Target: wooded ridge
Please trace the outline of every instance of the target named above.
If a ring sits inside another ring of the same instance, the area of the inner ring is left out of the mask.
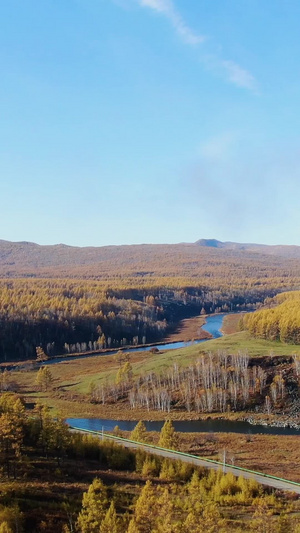
[[[278,294],[273,299],[267,299],[263,309],[259,310],[252,314],[245,316],[242,322],[242,326],[250,332],[252,336],[283,342],[283,343],[300,344],[300,291],[293,291],[291,292]]]
[[[48,355],[52,355],[133,345],[159,341],[182,319],[202,313],[253,309],[259,303],[279,292],[300,288],[300,247],[252,245],[220,242],[212,239],[199,241],[192,244],[112,246],[97,248],[90,247],[82,248],[63,245],[43,246],[32,243],[13,243],[0,240],[0,323],[1,327],[0,346],[0,360],[25,359],[35,357],[36,347],[41,346]]]
[[[166,244],[150,244],[96,247],[75,247],[62,244],[44,246],[28,242],[12,242],[0,240],[0,277],[15,276],[64,277],[96,277],[100,279],[118,277],[120,273],[140,277],[174,276],[178,277],[182,276],[186,278],[198,276],[210,277],[212,265],[218,274],[225,267],[235,267],[238,272],[245,269],[251,274],[254,268],[257,272],[267,269],[269,275],[287,272],[288,276],[295,275],[299,272],[300,258],[300,246],[272,246],[252,244],[222,243],[213,239],[209,240],[203,239],[194,243]]]

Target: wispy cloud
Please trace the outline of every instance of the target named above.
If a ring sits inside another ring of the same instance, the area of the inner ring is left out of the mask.
[[[221,64],[225,71],[227,72],[228,80],[238,86],[251,90],[256,91],[257,84],[255,79],[253,75],[245,69],[241,67],[233,61],[229,60],[221,60]]]
[[[249,71],[242,67],[234,61],[225,59],[215,54],[203,54],[201,60],[206,66],[208,68],[217,72],[228,81],[239,87],[249,90],[253,92],[257,92],[257,83],[254,77]],[[206,40],[205,36],[195,33],[185,22],[180,14],[175,7],[172,0],[136,0],[140,6],[151,9],[163,15],[167,18],[183,41],[190,45],[197,45],[202,43]]]
[[[203,42],[206,38],[204,36],[196,34],[184,21],[181,16],[176,9],[174,5],[171,0],[138,0],[138,3],[143,7],[147,7],[152,9],[160,13],[165,15],[171,23],[178,34],[182,39],[185,43],[192,45],[196,45]]]

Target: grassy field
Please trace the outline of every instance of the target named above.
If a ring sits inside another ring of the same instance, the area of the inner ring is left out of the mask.
[[[206,342],[175,350],[161,350],[157,355],[149,352],[138,352],[130,354],[130,362],[132,366],[134,376],[147,373],[152,371],[162,373],[175,363],[186,366],[197,359],[201,354],[211,351],[225,350],[229,353],[237,353],[244,350],[252,357],[290,355],[300,352],[300,345],[284,345],[279,342],[275,342],[251,338],[248,332],[239,332]],[[92,382],[99,384],[114,381],[120,364],[113,355],[104,355],[102,356],[70,360],[52,365],[50,367],[54,380],[54,385],[57,391],[81,394],[87,394]],[[11,372],[11,378],[21,386],[21,390],[34,391],[35,387],[34,382],[36,374],[36,370]]]
[[[16,385],[30,406],[39,401],[49,406],[54,416],[58,413],[65,417],[146,420],[161,420],[171,416],[160,411],[148,411],[142,408],[130,409],[127,402],[103,405],[89,403],[89,391],[91,383],[99,383],[114,382],[119,366],[116,356],[107,355],[82,359],[70,360],[50,366],[53,377],[53,388],[46,392],[39,392],[35,383],[37,369],[13,371],[9,373],[9,380]],[[237,465],[300,481],[300,449],[298,436],[254,435],[241,435],[231,433],[210,435],[206,434],[180,435],[180,448],[207,457],[218,458],[225,448],[228,454],[228,462],[232,461]],[[161,351],[157,354],[142,352],[130,354],[130,360],[134,376],[152,371],[162,373],[175,362],[182,366],[186,366],[204,353],[210,351],[226,350],[230,353],[241,351],[247,351],[251,357],[291,355],[296,352],[300,354],[300,347],[295,345],[284,345],[280,343],[251,338],[247,332],[236,332],[218,339],[208,341],[178,350]],[[174,409],[171,414],[173,420],[216,418],[220,417],[238,420],[247,417],[247,412],[209,413],[201,415],[197,413]],[[276,415],[266,415],[251,412],[251,417],[261,419],[271,423],[276,419]]]
[[[227,462],[234,465],[278,476],[298,482],[300,482],[300,455],[299,436],[271,435],[266,435],[258,434],[252,435],[248,434],[220,433],[209,434],[201,433],[186,434],[182,433],[180,436],[180,448],[186,452],[222,461],[225,453]]]
[[[256,339],[250,336],[248,332],[243,331],[224,336],[218,339],[207,341],[201,344],[201,350],[209,351],[226,350],[230,353],[236,353],[240,351],[247,351],[250,357],[255,357],[273,355],[277,356],[284,355],[291,355],[296,353],[300,354],[300,346],[292,344],[284,344],[280,342],[264,340],[265,339]]]
[[[110,413],[105,418],[119,416],[119,410],[123,414],[122,418],[140,418],[141,410],[134,414],[126,406],[126,413],[124,413],[124,405],[96,406],[89,403],[89,391],[92,383],[99,384],[114,383],[119,366],[116,356],[110,355],[78,359],[73,359],[50,366],[53,377],[53,390],[46,392],[38,392],[35,382],[37,370],[11,371],[9,379],[30,404],[39,399],[55,409],[61,411],[67,416],[103,416],[103,411]],[[132,366],[134,376],[151,372],[163,373],[175,363],[183,367],[194,361],[202,354],[209,351],[214,352],[225,349],[229,353],[236,353],[240,351],[246,351],[251,357],[266,356],[285,356],[300,352],[300,347],[296,345],[284,345],[278,342],[273,342],[260,339],[254,339],[246,332],[238,332],[213,340],[206,341],[200,344],[195,344],[182,349],[166,351],[162,350],[157,355],[149,352],[137,352],[130,355],[130,362]],[[160,412],[151,413],[145,412],[143,416],[150,418],[161,419],[165,416]],[[199,418],[197,414],[180,412],[178,418]]]

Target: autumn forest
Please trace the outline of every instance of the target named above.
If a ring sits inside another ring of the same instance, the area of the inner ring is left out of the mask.
[[[171,420],[197,420],[208,417],[268,424],[299,424],[300,354],[300,254],[297,247],[268,247],[202,240],[194,244],[129,246],[79,249],[62,245],[44,247],[29,243],[0,242],[0,533],[53,533],[134,533],[239,532],[289,533],[298,532],[300,511],[298,496],[262,487],[254,480],[197,467],[190,464],[124,448],[114,442],[69,430],[64,420],[69,417],[132,420],[140,420],[131,434],[116,427],[112,435],[191,453],[219,461],[225,450],[232,464],[287,478],[296,483],[300,481],[298,436],[261,435],[190,433],[176,433]],[[181,338],[184,324],[188,324],[189,340],[200,335],[199,330],[209,314],[225,313],[222,338],[178,350],[163,349],[165,339]],[[147,431],[142,420],[164,420],[161,432]],[[146,351],[126,353],[123,348],[141,346],[147,347]],[[66,357],[63,362],[46,363],[61,355]],[[99,352],[101,357],[81,357]],[[150,347],[160,341],[159,348]]]
[[[0,241],[0,272],[3,276],[0,282],[0,361],[34,358],[36,346],[41,346],[48,356],[99,350],[105,348],[117,348],[127,345],[146,344],[162,340],[166,334],[175,328],[179,320],[201,313],[206,314],[223,311],[252,310],[267,297],[273,297],[276,293],[296,288],[300,285],[299,267],[300,259],[288,247],[277,250],[243,250],[239,248],[217,248],[197,244],[167,245],[148,245],[83,249],[68,247],[43,247],[28,243],[10,243]]]

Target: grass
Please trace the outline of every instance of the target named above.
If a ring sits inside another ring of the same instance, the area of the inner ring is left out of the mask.
[[[182,433],[180,436],[180,449],[185,452],[195,454],[217,460],[223,461],[223,454],[225,449],[227,463],[277,476],[295,481],[300,483],[300,457],[299,436],[274,435],[221,433],[207,434],[200,433],[186,434]]]
[[[273,356],[289,356],[295,353],[300,353],[300,345],[283,344],[279,342],[251,338],[249,333],[243,331],[204,342],[175,350],[162,350],[157,355],[149,352],[137,352],[131,354],[130,359],[134,376],[151,372],[162,373],[176,363],[181,366],[187,366],[197,359],[202,354],[208,352],[216,352],[220,350],[225,350],[229,353],[247,352],[250,357]],[[88,394],[91,383],[102,384],[114,382],[119,365],[115,357],[111,355],[105,355],[91,358],[73,359],[49,366],[53,375],[55,387],[64,392],[80,394]],[[35,383],[36,371],[26,371],[11,372],[12,379],[24,390],[35,390]]]
[[[66,361],[50,366],[53,377],[53,390],[45,392],[38,392],[35,383],[37,370],[21,371],[10,372],[10,378],[29,404],[39,401],[48,405],[55,414],[59,412],[66,417],[86,417],[139,420],[146,419],[160,420],[165,418],[166,414],[159,411],[153,411],[149,412],[141,408],[131,410],[126,402],[109,405],[91,405],[89,392],[92,382],[96,385],[104,385],[114,383],[119,366],[116,356],[107,354],[88,358],[70,358]],[[224,350],[230,353],[247,352],[252,358],[271,355],[278,356],[286,356],[296,353],[300,353],[300,346],[290,345],[259,339],[251,338],[248,332],[238,332],[239,314],[226,315],[223,325],[224,336],[218,339],[209,340],[204,342],[175,350],[165,350],[161,345],[159,354],[154,354],[149,351],[131,353],[130,358],[134,377],[152,372],[163,374],[176,363],[182,367],[188,366],[204,353]],[[204,321],[203,316],[184,321],[176,335],[182,336],[195,334]],[[198,419],[199,415],[193,412],[189,413],[181,410],[174,410],[171,415],[175,419]],[[227,413],[226,417],[233,419],[244,417],[247,413]],[[204,414],[203,419],[207,416],[218,417],[219,413]]]
[[[165,415],[159,411],[151,412],[141,409],[131,410],[127,404],[121,402],[113,405],[94,405],[89,402],[89,392],[91,383],[104,384],[114,382],[119,366],[115,356],[110,355],[78,359],[73,359],[50,366],[54,381],[54,391],[38,392],[35,383],[37,370],[10,372],[10,378],[15,384],[28,403],[33,403],[38,400],[52,408],[55,413],[59,411],[66,417],[89,417],[131,419],[148,418],[159,420],[164,419]],[[251,338],[247,332],[238,332],[188,347],[176,350],[162,351],[158,354],[153,354],[149,352],[137,352],[131,354],[130,359],[134,376],[151,372],[163,373],[175,363],[181,366],[187,366],[204,353],[210,351],[227,350],[230,354],[245,350],[252,357],[267,356],[271,354],[275,356],[290,355],[296,352],[300,354],[300,346],[292,345],[284,345],[279,342],[275,342]],[[174,419],[199,419],[198,413],[178,412],[174,411]],[[227,417],[236,418],[237,413],[230,413]],[[246,413],[239,413],[240,418]]]
[[[30,404],[38,400],[50,407],[54,416],[59,412],[64,417],[122,419],[135,420],[144,419],[161,420],[167,417],[167,413],[156,411],[149,412],[144,409],[131,410],[126,402],[109,405],[96,405],[89,402],[89,389],[91,382],[102,383],[114,381],[119,365],[114,355],[103,356],[72,360],[56,364],[50,367],[54,380],[54,389],[46,392],[37,392],[35,384],[36,371],[11,372],[11,378],[19,387],[21,392]],[[218,454],[224,449],[228,450],[229,460],[234,459],[235,464],[300,481],[300,471],[298,466],[300,463],[299,436],[254,435],[250,437],[246,435],[226,434],[216,434],[212,437],[205,434],[194,434],[189,437],[181,436],[182,448],[199,454],[218,458]],[[203,353],[210,351],[226,350],[230,353],[241,351],[247,351],[251,357],[270,356],[288,356],[296,352],[300,354],[300,346],[290,345],[253,338],[246,332],[238,332],[185,348],[153,354],[149,352],[138,352],[131,354],[130,360],[135,376],[152,371],[163,372],[175,363],[185,367],[196,359]],[[174,420],[199,419],[199,414],[185,411],[172,411],[171,415]],[[236,421],[247,416],[246,412],[229,412],[221,416]],[[203,414],[201,418],[218,418],[220,413]],[[263,415],[259,413],[257,417],[262,419]],[[252,418],[256,417],[256,413],[251,413]],[[277,415],[270,415],[269,423],[273,417]]]
[[[214,339],[210,341],[207,341],[201,344],[201,351],[210,351],[215,352],[219,350],[226,350],[230,353],[237,353],[240,351],[247,351],[250,357],[257,357],[273,355],[278,356],[289,356],[296,353],[300,354],[300,346],[292,344],[284,344],[278,341],[272,341],[261,339],[252,338],[249,333],[245,331],[242,332],[234,333],[230,335],[225,335],[218,339]]]

